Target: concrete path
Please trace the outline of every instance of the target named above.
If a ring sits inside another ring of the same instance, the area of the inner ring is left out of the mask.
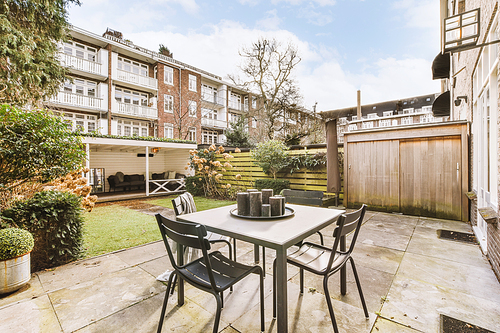
[[[437,238],[437,229],[471,232],[470,225],[460,222],[373,212],[368,212],[354,254],[370,316],[365,319],[351,270],[348,267],[348,292],[346,296],[340,295],[338,275],[330,278],[330,290],[340,332],[405,332],[440,333],[440,315],[443,314],[500,333],[500,285],[488,262],[481,252],[479,245]],[[39,332],[156,332],[166,286],[154,278],[171,267],[161,241],[65,265],[54,269],[33,274],[28,287],[0,299],[0,333]],[[322,288],[322,279],[305,272],[305,295],[299,295],[297,268],[289,266],[289,332],[333,332]],[[186,285],[186,301],[183,307],[176,306],[176,292],[169,300],[163,332],[212,332],[216,300],[210,295]],[[233,293],[225,295],[225,307],[222,312],[220,331],[226,333],[259,331],[258,277],[251,276],[237,284]],[[266,253],[266,332],[276,332],[276,324],[272,317],[272,269],[273,251],[269,249]],[[253,244],[238,242],[238,261],[251,264],[253,259]],[[322,233],[331,236],[333,228],[329,228]],[[325,242],[331,245],[332,237],[325,237]],[[313,235],[310,240],[317,241]]]

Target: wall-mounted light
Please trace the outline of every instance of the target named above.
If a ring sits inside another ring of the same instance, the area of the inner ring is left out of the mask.
[[[455,106],[460,106],[461,102],[462,99],[466,101],[464,102],[467,103],[468,101],[468,97],[466,96],[457,96],[455,100],[454,101]]]
[[[153,148],[152,147],[151,152],[155,154],[159,152],[160,150],[160,148]]]

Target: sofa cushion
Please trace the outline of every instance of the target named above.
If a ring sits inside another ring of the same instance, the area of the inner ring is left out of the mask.
[[[168,174],[168,178],[166,179],[175,179],[176,172],[174,171],[169,171]]]
[[[121,172],[117,172],[115,175],[119,183],[122,182],[124,182],[124,174]]]
[[[181,179],[186,178],[186,175],[178,173],[175,174],[175,179]]]
[[[153,173],[152,175],[152,179],[155,180],[160,180],[165,179],[165,172],[161,173]]]

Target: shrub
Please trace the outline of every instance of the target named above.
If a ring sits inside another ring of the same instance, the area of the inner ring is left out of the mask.
[[[273,193],[276,194],[280,194],[283,189],[289,189],[290,187],[290,183],[288,180],[276,179],[257,179],[255,182],[255,188],[259,190],[266,189],[273,189]]]
[[[15,228],[8,228],[0,230],[0,260],[6,260],[14,258],[25,254],[29,252],[33,249],[34,243],[33,237],[30,232],[21,229]]]
[[[191,177],[186,177],[185,182],[186,190],[192,194],[194,196],[202,196],[204,195],[204,191],[203,187],[204,183],[202,178],[199,176],[189,176]]]
[[[276,140],[272,140],[264,142],[258,144],[256,149],[252,150],[251,155],[255,161],[254,163],[261,167],[266,174],[271,174],[275,180],[276,178],[276,174],[281,170],[287,166],[288,162],[288,154],[287,150],[289,149],[283,142]]]
[[[20,227],[29,231],[33,234],[35,245],[31,255],[32,262],[32,272],[45,268],[61,265],[79,258],[82,253],[82,231],[83,221],[81,203],[81,198],[71,193],[51,190],[37,193],[32,197],[24,201],[18,201],[10,208],[2,212],[3,218]]]
[[[326,167],[327,161],[326,154],[321,152],[314,155],[309,154],[291,155],[288,160],[287,165],[284,169],[285,169],[291,173],[298,171],[303,168],[310,170],[316,170],[322,167]]]

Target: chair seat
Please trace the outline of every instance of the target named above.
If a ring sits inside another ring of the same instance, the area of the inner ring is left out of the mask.
[[[307,242],[294,252],[287,255],[287,261],[292,264],[319,275],[323,275],[327,273],[327,269],[330,258],[332,252],[331,248],[324,247],[311,243]],[[348,258],[348,256],[337,251],[335,254],[334,260],[330,271],[335,271],[343,265]]]
[[[254,269],[259,266],[252,266],[246,265],[233,261],[226,257],[220,251],[216,251],[208,254],[212,268],[215,283],[219,292],[224,291],[235,283],[253,272],[257,273],[259,272]],[[186,265],[179,270],[187,282],[209,289],[212,287],[209,279],[207,268],[204,263],[204,258],[200,258]]]

